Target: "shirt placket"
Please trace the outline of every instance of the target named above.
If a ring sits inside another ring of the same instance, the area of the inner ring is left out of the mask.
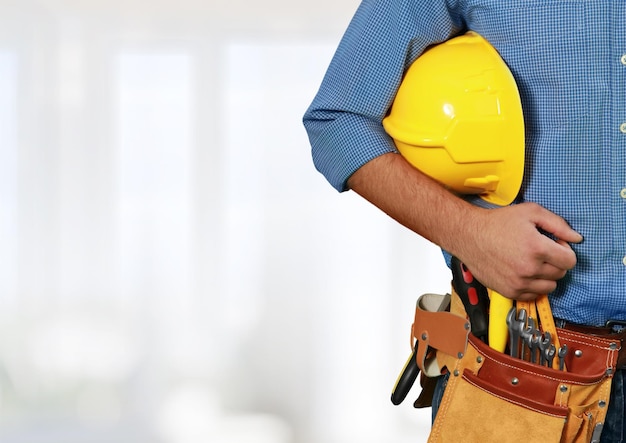
[[[611,85],[612,109],[612,128],[610,128],[612,149],[612,165],[611,169],[612,175],[611,183],[615,192],[619,194],[619,201],[613,211],[614,244],[619,250],[622,265],[626,268],[626,40],[623,36],[626,28],[623,24],[626,9],[622,1],[612,1],[613,10],[611,15],[613,19],[613,29],[612,36],[613,47],[611,53],[614,59],[611,64],[612,68]]]

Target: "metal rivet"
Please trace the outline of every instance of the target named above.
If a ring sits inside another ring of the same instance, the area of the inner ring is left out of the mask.
[[[610,343],[609,346],[610,349],[613,350],[617,349],[617,344],[615,343]]]
[[[422,340],[426,340],[428,337],[427,333],[423,333],[421,337]]]
[[[515,377],[511,380],[511,384],[514,385],[518,385],[519,383],[519,379],[516,377]]]
[[[563,392],[567,392],[568,388],[566,385],[561,385],[560,387],[560,391]]]
[[[606,407],[607,404],[606,401],[602,400],[600,400],[598,404],[600,408],[601,406],[602,408]]]
[[[607,368],[606,371],[606,375],[610,375],[613,374],[613,369],[611,368]]]
[[[464,327],[465,327],[466,330],[470,330],[470,323],[465,323]]]
[[[461,359],[463,358],[464,354],[461,352],[458,353],[458,358]]]
[[[459,371],[455,369],[453,372],[453,374],[455,377],[459,376]]]
[[[479,363],[482,363],[482,356],[477,356],[476,360],[478,364]]]
[[[576,350],[574,353],[575,356],[579,358],[582,357],[583,353],[582,350]]]

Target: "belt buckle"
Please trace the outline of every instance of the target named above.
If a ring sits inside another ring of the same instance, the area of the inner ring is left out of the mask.
[[[605,322],[605,327],[613,329],[616,327],[620,327],[620,329],[622,329],[626,328],[626,320],[609,320]]]

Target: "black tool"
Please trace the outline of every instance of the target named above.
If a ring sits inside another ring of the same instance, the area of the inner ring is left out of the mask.
[[[489,323],[489,297],[486,287],[477,281],[469,270],[458,258],[453,256],[451,260],[452,278],[452,286],[462,301],[469,319],[472,333],[486,344],[488,339]]]
[[[417,364],[416,357],[418,342],[416,342],[413,352],[406,362],[404,367],[400,374],[392,391],[391,400],[394,405],[399,405],[406,397],[414,383],[420,371],[419,367]]]

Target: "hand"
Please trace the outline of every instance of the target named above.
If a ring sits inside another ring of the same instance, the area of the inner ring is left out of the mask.
[[[401,155],[390,153],[375,158],[356,171],[349,180],[349,187],[371,202],[400,223],[458,257],[484,285],[511,299],[530,300],[553,291],[557,283],[576,263],[576,257],[569,244],[582,241],[582,236],[570,228],[564,219],[537,204],[527,203],[495,209],[484,209],[473,205],[453,194],[412,166]],[[539,230],[552,234],[556,241],[543,234]]]
[[[523,300],[532,300],[540,295],[549,293],[555,290],[557,283],[576,263],[576,256],[569,244],[582,242],[582,236],[571,228],[561,217],[534,203],[524,203],[517,205],[489,210],[478,210],[470,222],[470,228],[475,232],[459,248],[458,256],[472,272],[479,281],[508,298]],[[556,241],[541,233],[540,229],[552,235]]]

